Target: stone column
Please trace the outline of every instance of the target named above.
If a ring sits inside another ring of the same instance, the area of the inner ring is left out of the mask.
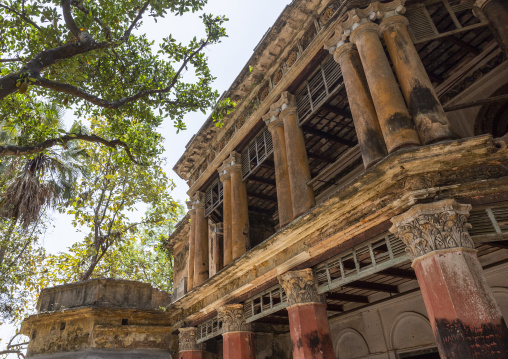
[[[433,203],[415,205],[409,211],[393,218],[391,231],[405,243],[417,277],[441,357],[450,359],[485,358],[506,358],[508,351],[508,330],[499,308],[484,275],[471,238],[467,230],[467,219],[471,206],[458,203],[450,198]]]
[[[194,287],[193,280],[194,282],[194,271],[195,249],[195,234],[196,212],[194,208],[193,209],[192,201],[187,201],[186,203],[189,210],[190,220],[189,240],[188,253],[188,264],[187,287],[187,291],[190,292]]]
[[[284,127],[289,179],[293,212],[293,217],[296,218],[308,211],[315,205],[315,199],[312,187],[307,184],[311,179],[311,176],[304,138],[302,130],[299,124],[299,120],[294,95],[287,92],[283,92],[279,101],[281,111],[278,117],[283,121]]]
[[[211,245],[212,251],[210,267],[210,277],[214,275],[220,271],[223,267],[223,223],[217,223],[212,227],[213,229],[212,231],[213,235],[211,239]]]
[[[223,249],[224,247],[223,262],[224,266],[226,266],[232,262],[232,246],[231,223],[231,178],[230,174],[226,169],[228,165],[226,160],[219,169],[220,179],[223,185]]]
[[[450,139],[454,137],[442,106],[437,96],[417,51],[412,41],[407,29],[409,22],[404,16],[394,15],[384,18],[380,25],[380,30],[391,58],[402,91],[422,143],[427,144],[434,143],[441,140]],[[400,7],[399,11],[403,12],[405,7]]]
[[[489,22],[492,31],[496,39],[503,51],[506,57],[508,57],[508,2],[505,0],[476,0],[475,6],[481,9],[485,15]]]
[[[198,329],[195,327],[190,327],[186,328],[179,328],[179,359],[205,359],[203,344],[197,344],[197,333]]]
[[[231,155],[231,164],[229,168],[231,175],[231,198],[232,226],[232,258],[235,260],[242,256],[246,251],[249,244],[249,230],[248,207],[248,202],[246,184],[242,178],[242,173],[241,154],[234,151]]]
[[[356,132],[360,147],[365,168],[368,168],[387,156],[387,150],[379,122],[369,90],[359,55],[354,45],[350,43],[338,45],[334,53],[334,59],[340,65],[350,107],[352,114]]]
[[[389,63],[378,35],[378,25],[370,22],[367,20],[356,27],[351,34],[350,41],[356,44],[361,60],[377,115],[384,138],[388,152],[391,153],[401,148],[415,146],[420,144],[414,123],[409,113]]]
[[[286,147],[285,134],[283,123],[279,116],[281,109],[281,104],[279,102],[271,106],[270,111],[263,118],[272,136],[274,159],[275,169],[276,185],[279,222],[281,228],[283,227],[293,220],[293,209],[291,195]]]
[[[255,354],[254,335],[249,324],[245,322],[243,304],[230,304],[222,307],[218,308],[218,315],[222,323],[223,335],[223,359],[255,359]]]
[[[199,285],[209,278],[209,267],[208,224],[208,220],[205,216],[205,203],[204,199],[205,195],[201,192],[197,192],[193,200],[193,207],[196,212],[196,217],[194,229],[195,233],[195,247],[194,270],[194,287]]]
[[[317,284],[312,269],[308,268],[307,269],[288,272],[278,277],[279,281],[287,296],[290,330],[293,352],[293,358],[298,359],[326,359],[335,358],[334,354],[326,307],[322,297],[317,292]]]

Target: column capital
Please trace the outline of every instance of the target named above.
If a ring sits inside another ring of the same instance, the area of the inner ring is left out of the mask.
[[[219,318],[222,322],[223,334],[233,332],[246,332],[251,331],[251,325],[245,322],[244,309],[243,304],[229,304],[218,308],[217,310]]]
[[[192,206],[192,209],[196,209],[197,208],[205,205],[205,193],[197,191],[193,196],[192,194],[190,202]],[[189,205],[188,202],[187,205]]]
[[[188,200],[190,201],[186,201],[186,205],[189,213],[194,210],[193,208],[193,204],[192,200]]]
[[[474,249],[474,244],[467,230],[471,226],[466,222],[472,205],[466,204],[460,204],[452,199],[447,199],[436,202],[425,204],[419,204],[414,206],[406,212],[391,219],[393,225],[389,230],[397,236],[405,243],[407,247],[406,251],[413,261],[422,257],[436,250],[443,250],[457,248],[465,248]]]
[[[355,44],[348,42],[350,43],[341,44],[343,45],[337,47],[333,55],[334,56],[334,60],[338,63],[340,63],[340,58],[346,54],[347,54],[353,51],[357,51],[354,45]]]
[[[386,30],[389,26],[396,25],[401,25],[405,27],[409,26],[409,21],[405,16],[399,15],[395,15],[384,18],[381,22],[379,28],[379,34],[382,35]]]
[[[179,352],[188,351],[203,351],[203,344],[198,344],[197,341],[198,327],[188,327],[184,328],[179,328]]]
[[[230,179],[231,173],[233,171],[241,170],[242,166],[241,154],[237,152],[233,151],[230,155],[223,163],[218,169],[221,181],[223,182],[228,179]]]
[[[279,276],[278,279],[286,294],[288,303],[288,308],[297,305],[312,303],[316,303],[323,304],[323,297],[317,293],[317,283],[315,279],[314,272],[310,267],[305,269],[287,272]]]
[[[350,41],[355,44],[357,40],[360,36],[361,35],[366,32],[375,32],[377,35],[379,31],[379,25],[375,23],[368,21],[367,21],[360,24],[356,27],[354,29],[351,33],[350,36]]]

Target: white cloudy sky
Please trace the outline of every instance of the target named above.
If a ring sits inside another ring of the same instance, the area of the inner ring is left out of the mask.
[[[285,7],[292,0],[258,0],[254,1],[238,0],[209,0],[204,12],[219,15],[226,15],[230,21],[225,25],[229,37],[224,39],[222,43],[208,48],[207,53],[211,70],[216,77],[215,88],[221,93],[227,90],[251,56],[254,48]],[[173,197],[183,202],[187,199],[186,192],[188,188],[187,184],[172,171],[174,165],[183,153],[185,146],[193,135],[201,126],[207,118],[201,113],[187,115],[185,120],[188,130],[176,134],[172,121],[168,119],[163,125],[167,163],[167,172],[178,186],[173,192]],[[203,26],[197,14],[186,15],[182,17],[170,17],[157,23],[150,22],[150,19],[145,19],[145,24],[139,31],[146,32],[148,37],[158,41],[170,33],[178,40],[185,42],[197,34],[204,34]],[[71,218],[65,215],[54,214],[54,228],[49,230],[42,241],[48,251],[54,253],[65,250],[69,246],[83,236],[71,225]],[[13,331],[12,326],[4,325],[0,330],[0,348]]]

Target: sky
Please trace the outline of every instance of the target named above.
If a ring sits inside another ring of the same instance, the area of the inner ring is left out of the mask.
[[[243,0],[209,0],[204,10],[195,14],[187,14],[182,17],[169,16],[165,19],[155,23],[150,19],[145,18],[143,26],[137,31],[146,33],[149,38],[157,42],[171,34],[178,40],[184,43],[196,35],[201,38],[204,34],[204,27],[198,16],[204,12],[219,15],[225,15],[229,20],[225,25],[229,37],[223,39],[222,43],[208,47],[205,51],[209,58],[209,66],[213,75],[218,78],[213,86],[221,94],[228,89],[236,77],[247,63],[252,54],[254,49],[268,29],[275,21],[284,8],[291,3],[291,0],[257,0],[252,2]],[[188,114],[184,119],[188,129],[177,134],[171,119],[166,119],[161,130],[164,137],[165,156],[167,159],[166,172],[176,185],[176,189],[172,193],[173,197],[183,203],[188,198],[186,193],[188,186],[172,169],[185,150],[185,146],[208,117],[200,112]],[[43,244],[47,251],[53,253],[64,251],[74,243],[82,238],[85,234],[76,231],[71,222],[71,216],[55,213],[52,220],[53,227],[49,229],[43,239]],[[9,338],[14,329],[11,325],[5,325],[0,328],[0,338],[5,338],[0,343],[1,348],[4,341]],[[139,209],[140,215],[144,211],[144,207]]]

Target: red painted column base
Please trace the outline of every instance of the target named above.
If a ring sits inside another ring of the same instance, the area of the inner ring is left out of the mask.
[[[223,359],[255,359],[254,333],[250,332],[231,332],[223,334]]]
[[[289,321],[290,327],[290,334],[292,343],[294,359],[334,359],[334,354],[332,342],[326,309],[326,305],[318,303],[307,303],[305,304],[295,305],[288,308]]]
[[[179,359],[205,359],[205,352],[203,351],[184,351],[179,353]]]
[[[458,248],[432,252],[415,260],[413,264],[418,280],[439,350],[442,358],[459,359],[508,358],[508,330],[499,308],[483,273],[482,267],[474,250]]]

